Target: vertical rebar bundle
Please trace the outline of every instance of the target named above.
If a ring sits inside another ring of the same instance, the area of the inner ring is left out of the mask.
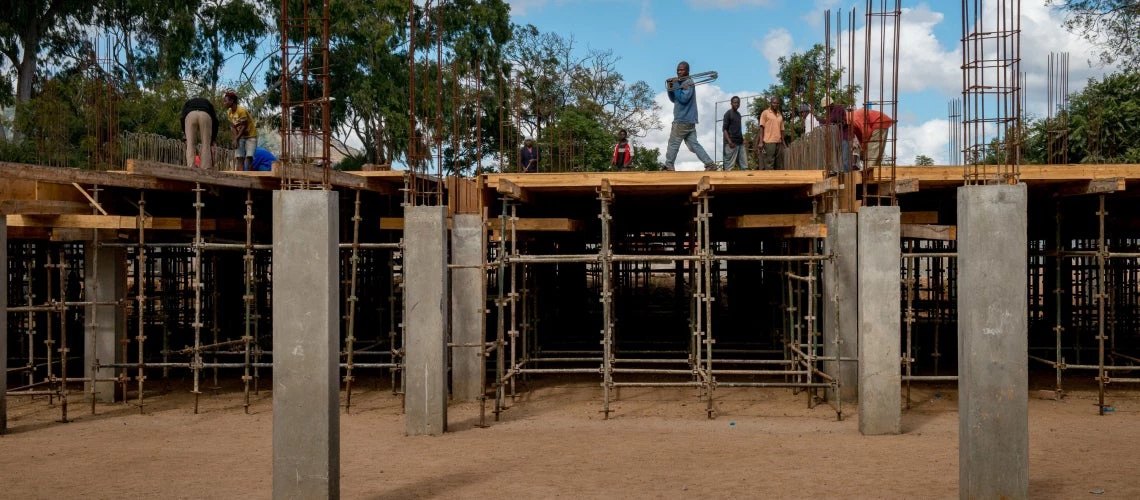
[[[1011,184],[1019,181],[1023,130],[1021,121],[1020,22],[1020,0],[962,0],[963,111],[964,179],[966,184]]]
[[[898,98],[898,67],[900,42],[901,0],[867,0],[866,9],[863,103],[856,105],[856,110],[861,109],[868,114],[864,116],[865,127],[869,129],[867,144],[862,144],[864,165],[863,182],[863,203],[868,206],[897,204],[894,182],[896,178],[897,128],[889,121],[897,118]],[[880,111],[874,120],[868,118],[871,111]],[[877,48],[878,55],[872,52]]]
[[[947,164],[953,166],[963,165],[962,160],[963,149],[962,138],[963,131],[962,122],[962,101],[957,98],[948,101],[948,120],[949,124],[948,137],[948,160]]]
[[[1046,118],[1047,164],[1069,164],[1069,52],[1049,53],[1047,69],[1047,114]]]
[[[286,189],[329,189],[331,123],[330,119],[331,103],[329,69],[329,0],[322,0],[318,14],[308,0],[303,0],[300,13],[290,12],[290,0],[282,0],[280,25],[281,35],[281,144],[282,186]],[[320,172],[320,183],[314,186],[307,172],[314,167]],[[292,95],[294,85],[299,85],[300,100]],[[293,119],[296,112],[299,120]]]

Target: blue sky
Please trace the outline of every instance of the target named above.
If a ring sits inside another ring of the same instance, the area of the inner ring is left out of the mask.
[[[856,29],[862,28],[865,2],[830,0],[511,0],[512,21],[574,38],[580,46],[612,50],[621,57],[620,70],[628,81],[645,80],[654,88],[662,88],[664,79],[674,74],[676,61],[689,60],[693,73],[714,70],[720,74],[717,82],[699,88],[701,124],[698,128],[701,142],[710,152],[714,149],[715,118],[726,108],[712,104],[730,96],[758,94],[773,82],[779,56],[802,51],[823,40],[823,9],[847,12],[858,6]],[[946,0],[918,2],[904,0],[900,42],[898,156],[900,164],[910,164],[916,154],[926,154],[942,164],[947,158],[947,101],[961,95],[961,2]],[[1022,71],[1027,72],[1027,112],[1040,116],[1045,113],[1046,58],[1050,51],[1068,51],[1071,55],[1070,89],[1077,92],[1090,77],[1099,77],[1114,70],[1087,63],[1096,57],[1092,45],[1064,30],[1062,14],[1045,7],[1045,0],[1022,0]],[[667,130],[649,132],[639,142],[663,150]],[[856,80],[862,82],[862,30],[857,32]],[[695,157],[683,149],[677,165],[696,169]],[[671,108],[662,91],[657,100],[663,104],[662,122],[667,125]]]

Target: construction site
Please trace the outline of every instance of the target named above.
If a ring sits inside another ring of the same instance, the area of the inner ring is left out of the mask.
[[[538,173],[520,173],[504,153],[466,177],[445,169],[444,148],[481,141],[475,132],[412,127],[408,164],[348,172],[329,168],[328,19],[281,17],[283,85],[304,85],[300,102],[282,92],[282,154],[271,172],[234,171],[227,156],[211,171],[181,165],[183,142],[108,132],[90,168],[0,162],[0,261],[4,261],[0,358],[0,477],[13,498],[92,496],[335,498],[522,497],[1072,497],[1096,492],[1123,499],[1140,495],[1140,483],[1125,453],[1140,429],[1140,212],[1134,203],[1140,164],[1021,164],[1017,132],[1023,108],[1019,0],[985,0],[996,17],[974,0],[962,2],[962,98],[949,104],[951,165],[896,167],[896,130],[889,129],[879,164],[849,169],[835,125],[825,125],[788,146],[783,170],[598,172],[576,166],[573,149]],[[825,14],[829,64],[851,68],[845,84],[863,88],[864,102],[897,115],[901,1],[868,1],[865,11]],[[1068,57],[1059,53],[1050,63],[1050,109],[1065,109]],[[438,99],[465,109],[482,103],[467,90],[448,89],[439,78]],[[435,123],[444,105],[418,112],[412,100],[411,122]],[[115,113],[110,100],[96,102],[98,121]],[[444,58],[430,45],[410,52],[415,57]],[[505,151],[517,150],[520,140],[503,137]]]

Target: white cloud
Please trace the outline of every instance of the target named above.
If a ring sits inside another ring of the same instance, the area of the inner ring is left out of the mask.
[[[900,124],[897,129],[896,156],[898,165],[913,165],[916,155],[926,155],[933,159],[935,165],[946,165],[950,162],[948,149],[949,141],[949,121],[945,119],[934,119],[915,125]]]
[[[692,7],[700,9],[732,9],[740,7],[745,7],[768,6],[772,4],[772,0],[688,0],[688,4]]]
[[[840,0],[815,0],[813,9],[802,16],[802,19],[812,27],[818,27],[823,26],[824,13],[827,9],[835,10],[836,6],[839,4]],[[845,10],[844,22],[846,22],[846,13],[850,10]],[[831,13],[834,16],[836,12]]]
[[[751,100],[747,97],[757,95],[757,91],[742,91],[730,93],[713,84],[696,86],[699,124],[697,126],[698,141],[713,160],[722,161],[723,157],[718,121],[729,107],[728,100],[733,96],[739,96],[745,103]],[[673,105],[664,91],[655,95],[655,101],[660,107],[658,115],[664,126],[660,129],[647,131],[646,136],[636,142],[642,147],[657,148],[660,153],[659,160],[664,164],[673,114]],[[683,143],[679,149],[675,165],[677,170],[702,170],[703,166],[694,153],[689,151]],[[741,114],[747,114],[746,104],[741,107]],[[751,119],[745,116],[745,121]]]
[[[647,0],[642,2],[640,15],[636,23],[636,27],[639,33],[646,34],[651,34],[655,32],[656,26],[655,21],[650,10],[650,2]]]
[[[777,28],[769,30],[762,40],[753,40],[753,47],[762,54],[767,61],[769,72],[772,77],[776,76],[779,70],[778,58],[790,55],[794,49],[794,44],[792,36],[785,28]]]
[[[527,15],[530,10],[539,10],[549,3],[550,3],[550,0],[508,0],[507,2],[510,6],[510,13],[513,15]]]

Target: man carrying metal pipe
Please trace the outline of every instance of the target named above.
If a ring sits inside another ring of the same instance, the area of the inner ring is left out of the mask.
[[[689,64],[681,60],[676,69],[677,77],[667,79],[667,94],[670,101],[674,103],[673,120],[668,143],[664,168],[668,171],[675,171],[674,165],[680,145],[683,141],[689,150],[695,153],[704,165],[706,170],[715,170],[715,164],[698,141],[695,128],[698,122],[698,113],[695,95],[695,83],[689,77]]]

